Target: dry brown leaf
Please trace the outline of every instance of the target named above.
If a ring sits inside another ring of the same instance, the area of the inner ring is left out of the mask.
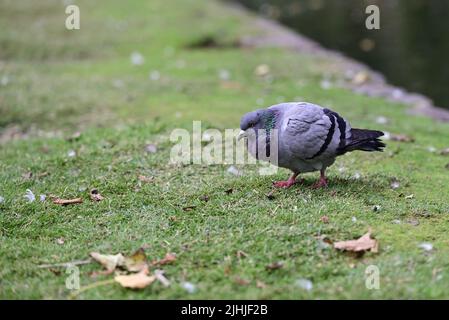
[[[412,137],[404,134],[398,134],[396,135],[391,135],[390,139],[393,141],[404,142],[413,142],[416,140]]]
[[[122,266],[123,266],[125,262],[125,258],[121,253],[114,255],[107,255],[101,254],[97,252],[91,252],[90,255],[93,259],[99,263],[105,268],[108,273],[112,273],[117,267]]]
[[[246,279],[240,278],[242,277],[236,276],[238,277],[234,278],[234,282],[240,285],[245,286],[251,283],[250,282],[250,281]]]
[[[329,218],[326,216],[322,216],[320,219],[321,222],[325,223],[329,223]]]
[[[104,199],[104,197],[99,193],[98,189],[95,188],[90,191],[90,197],[92,201],[100,201]]]
[[[256,287],[262,289],[267,287],[267,285],[263,282],[259,280],[257,280],[256,283]]]
[[[160,260],[156,260],[152,262],[152,265],[163,265],[171,263],[175,261],[176,259],[176,254],[174,253],[167,253],[164,258]]]
[[[240,258],[245,258],[249,255],[243,251],[240,250],[239,249],[236,253],[237,258],[242,259]]]
[[[440,155],[449,155],[449,148],[446,148],[440,151]]]
[[[186,212],[194,210],[196,207],[197,206],[193,205],[191,206],[187,206],[182,208],[184,212],[185,210]]]
[[[63,205],[63,206],[73,204],[78,204],[83,203],[83,199],[82,198],[66,199],[62,199],[57,197],[53,197],[52,200],[54,204]]]
[[[153,283],[156,279],[156,276],[152,275],[153,276],[148,276],[149,270],[148,272],[148,268],[144,268],[144,269],[139,272],[139,273],[128,275],[119,275],[114,278],[115,281],[119,283],[122,287],[134,289],[142,289]]]
[[[279,262],[274,262],[270,264],[265,267],[268,270],[276,270],[282,268],[284,264],[283,263],[278,261]]]
[[[138,177],[139,181],[147,183],[153,182],[154,177],[153,179],[153,177],[148,177],[143,175],[139,175]]]
[[[369,251],[377,253],[378,251],[378,242],[376,239],[372,239],[371,236],[371,232],[369,232],[364,235],[358,239],[354,240],[343,241],[335,242],[334,244],[334,248],[341,250],[356,252],[360,252]]]
[[[147,259],[143,248],[140,248],[130,256],[125,258],[124,262],[124,266],[128,271],[133,272],[138,272],[142,270],[148,266]]]

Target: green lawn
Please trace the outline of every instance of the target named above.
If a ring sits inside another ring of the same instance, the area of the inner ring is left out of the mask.
[[[162,267],[172,286],[167,288],[157,282],[140,291],[126,289],[115,283],[88,289],[75,296],[80,299],[111,298],[139,299],[216,298],[292,299],[309,298],[447,298],[449,294],[449,172],[445,167],[449,158],[430,151],[430,146],[438,150],[449,146],[449,126],[426,118],[407,115],[405,106],[356,94],[336,87],[324,90],[320,84],[324,76],[336,81],[344,75],[331,59],[273,48],[250,49],[231,45],[242,35],[258,35],[251,16],[238,13],[219,2],[205,0],[153,1],[76,1],[81,10],[81,31],[67,31],[64,26],[65,16],[63,1],[11,1],[0,1],[0,84],[0,195],[5,199],[0,205],[0,298],[69,298],[72,292],[65,287],[65,269],[37,267],[42,264],[87,259],[91,251],[129,254],[144,245],[149,260],[161,258],[169,251],[178,254],[175,263]],[[227,173],[228,165],[173,165],[169,163],[171,131],[176,128],[192,129],[192,120],[201,120],[204,128],[237,128],[241,117],[245,112],[282,101],[310,101],[327,106],[344,115],[353,125],[413,136],[417,140],[412,143],[389,141],[385,153],[351,153],[341,157],[329,171],[330,187],[314,191],[310,187],[319,174],[306,174],[304,184],[276,192],[273,200],[266,198],[272,181],[285,178],[289,173],[282,169],[274,176],[259,176],[254,166],[239,167],[245,175],[240,177]],[[334,241],[356,239],[370,229],[380,244],[379,253],[368,253],[359,258],[335,250],[323,244],[323,237]],[[102,269],[97,263],[80,266],[81,287],[112,278],[108,276],[91,277],[89,273]],[[380,290],[368,290],[365,286],[365,268],[374,264],[380,269]],[[84,203],[65,207],[51,203],[50,194],[65,198],[84,197]],[[192,44],[213,36],[221,45],[216,48],[191,48]],[[253,72],[261,63],[270,66],[271,81],[260,77]],[[89,191],[96,187],[106,199],[99,202],[89,201]],[[297,285],[297,279],[311,279],[314,288],[308,292]],[[133,52],[138,52],[146,59],[142,65],[132,65],[130,57]],[[28,188],[38,197],[34,203],[27,203],[23,196]],[[189,294],[181,285],[185,280],[194,284],[197,290]],[[284,267],[267,271],[266,266],[280,260]],[[144,146],[149,143],[157,145],[157,153],[147,153]],[[138,182],[139,174],[154,178],[150,183]],[[73,142],[67,140],[75,131],[81,131],[81,137]],[[418,246],[426,242],[433,244],[432,251],[425,251]],[[375,123],[378,116],[389,118],[388,124]],[[395,177],[400,187],[393,190],[390,185]],[[46,201],[39,202],[39,194],[47,195]],[[327,224],[319,219],[323,216],[330,218]],[[238,251],[246,252],[247,257],[237,256]],[[72,149],[76,157],[67,156]]]

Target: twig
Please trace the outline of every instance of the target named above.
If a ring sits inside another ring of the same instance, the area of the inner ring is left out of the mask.
[[[38,268],[44,268],[61,267],[68,267],[76,265],[81,265],[88,264],[92,262],[92,259],[88,259],[86,260],[77,260],[69,262],[64,263],[48,264],[39,265]]]

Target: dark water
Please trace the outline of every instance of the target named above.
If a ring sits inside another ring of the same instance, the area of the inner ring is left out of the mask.
[[[319,42],[326,47],[338,50],[368,65],[375,70],[382,72],[392,84],[406,88],[410,91],[422,93],[430,97],[436,105],[449,109],[449,0],[326,0],[239,0],[240,3],[269,17],[277,20],[291,28]],[[365,20],[368,16],[364,9],[370,4],[376,4],[380,10],[380,30],[366,30]]]

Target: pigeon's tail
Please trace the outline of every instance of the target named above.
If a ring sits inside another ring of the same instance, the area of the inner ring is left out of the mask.
[[[348,144],[343,147],[342,153],[344,153],[355,150],[359,150],[371,152],[372,151],[383,151],[383,149],[386,145],[378,138],[384,135],[384,133],[380,131],[363,129],[359,129],[351,128],[351,137]]]

